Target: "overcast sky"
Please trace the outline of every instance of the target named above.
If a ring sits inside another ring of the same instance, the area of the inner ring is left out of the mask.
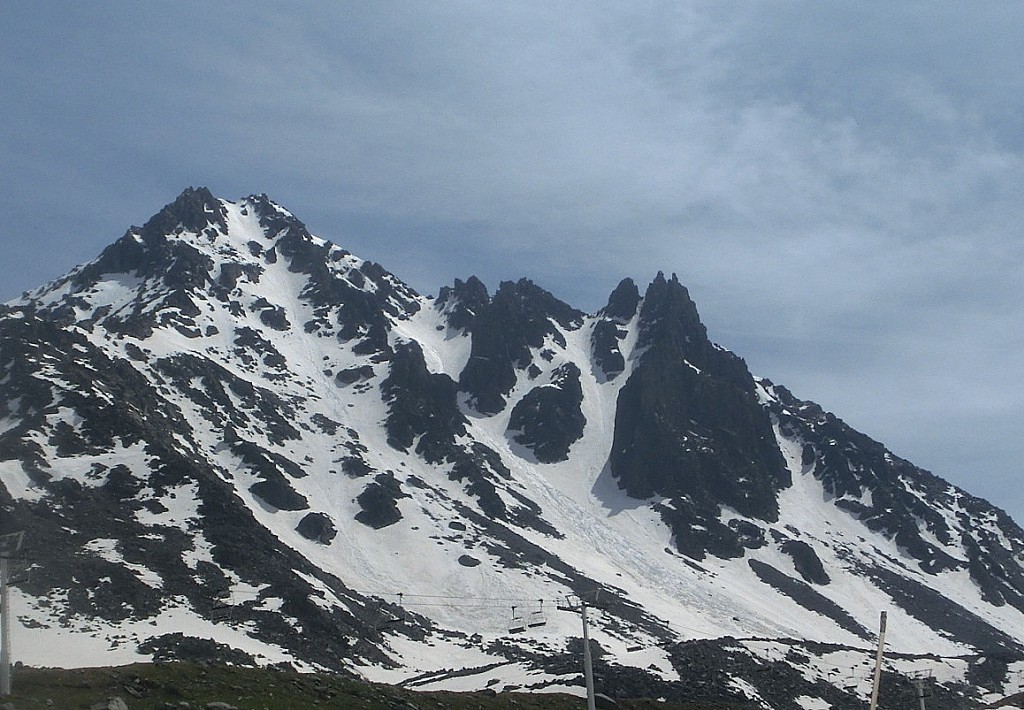
[[[1024,519],[1024,403],[1024,3],[1018,2],[548,2],[104,2],[0,2],[0,302],[55,279],[152,215],[189,185],[204,185],[228,200],[265,192],[320,235],[383,265],[423,294],[475,273],[493,290],[500,281],[526,276],[577,308],[595,312],[622,277],[632,276],[643,289],[658,270],[676,274],[690,289],[713,339],[744,357],[753,370],[822,405],[899,454]]]

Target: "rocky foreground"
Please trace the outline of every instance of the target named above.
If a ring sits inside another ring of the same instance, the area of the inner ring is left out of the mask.
[[[107,710],[296,710],[308,708],[352,710],[566,710],[586,707],[584,698],[552,693],[500,693],[489,691],[466,693],[440,692],[416,692],[399,687],[374,684],[330,674],[301,674],[289,670],[181,663],[159,663],[107,668],[65,670],[24,668],[15,669],[12,683],[13,695],[0,699],[1,710],[25,710],[36,708]],[[741,707],[727,704],[683,704],[644,699],[611,701],[601,697],[597,706],[637,710],[656,708],[663,710],[709,710]]]

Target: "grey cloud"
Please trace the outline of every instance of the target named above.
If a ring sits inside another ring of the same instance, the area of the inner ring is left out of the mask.
[[[596,310],[623,275],[645,282],[658,270],[675,271],[692,291],[713,337],[746,357],[754,369],[829,407],[912,460],[920,454],[937,473],[965,482],[978,478],[966,450],[991,469],[988,480],[1006,477],[1021,444],[991,432],[1024,427],[1023,409],[1008,396],[1024,375],[1019,359],[1024,301],[1022,109],[1024,5],[821,3],[804,0],[784,3],[446,3],[440,4],[322,3],[3,5],[0,16],[12,39],[0,45],[0,98],[9,115],[0,130],[4,174],[18,176],[0,195],[4,247],[19,271],[4,267],[2,300],[56,276],[100,251],[131,222],[144,220],[188,184],[205,184],[227,198],[266,191],[321,234],[387,266],[425,293],[475,272],[489,284],[526,275],[578,307]]]

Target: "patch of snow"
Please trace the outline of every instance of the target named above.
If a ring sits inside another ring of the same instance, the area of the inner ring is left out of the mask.
[[[13,459],[0,461],[0,482],[13,499],[33,502],[41,500],[45,493],[44,489],[34,484],[23,468],[21,461]]]
[[[163,589],[163,579],[154,571],[142,565],[126,561],[118,549],[119,544],[117,540],[106,538],[96,538],[81,546],[84,551],[91,552],[111,563],[121,566],[134,573],[141,582],[155,589]]]

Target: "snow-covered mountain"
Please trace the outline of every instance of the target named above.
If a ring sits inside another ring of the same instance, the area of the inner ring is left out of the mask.
[[[913,673],[934,675],[932,707],[961,707],[1017,691],[1024,683],[1024,532],[999,509],[904,461],[818,406],[750,373],[742,359],[711,342],[683,285],[660,275],[642,292],[626,278],[598,314],[583,314],[527,280],[503,283],[493,294],[475,277],[442,289],[436,299],[419,295],[389,272],[309,233],[297,218],[262,195],[233,202],[190,188],[141,228],[132,228],[92,262],[0,309],[0,533],[23,530],[29,576],[12,590],[14,658],[29,664],[79,666],[187,656],[330,669],[427,688],[580,688],[580,616],[557,608],[588,602],[599,692],[604,694],[741,701],[772,708],[860,707],[869,691],[879,613],[889,614],[883,699],[914,702]]]

